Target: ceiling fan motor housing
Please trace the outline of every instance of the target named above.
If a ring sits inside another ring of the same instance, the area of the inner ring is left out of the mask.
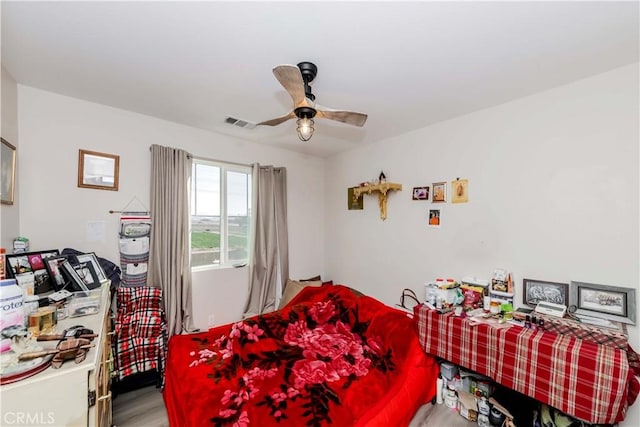
[[[300,70],[304,82],[305,96],[315,102],[315,95],[312,94],[311,87],[309,83],[313,81],[317,74],[317,66],[310,62],[301,62],[297,64],[297,65]]]
[[[314,108],[308,107],[299,107],[294,110],[295,116],[301,119],[306,118],[312,118],[316,115],[316,111]]]

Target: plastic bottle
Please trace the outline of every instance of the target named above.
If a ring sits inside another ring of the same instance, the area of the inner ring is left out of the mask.
[[[461,390],[462,388],[462,380],[460,375],[458,373],[454,378],[453,382],[454,388],[456,391],[456,392]]]
[[[5,280],[0,280],[0,331],[11,326],[18,326],[22,327],[24,324],[23,299],[23,291],[17,284],[15,279],[7,279]],[[5,338],[0,343],[0,352],[9,351],[10,349],[11,338]]]
[[[0,280],[2,280],[6,279],[6,268],[5,270],[6,262],[6,249],[4,248],[0,248]]]
[[[437,403],[442,405],[443,401],[443,396],[444,380],[440,374],[438,375],[437,384]]]

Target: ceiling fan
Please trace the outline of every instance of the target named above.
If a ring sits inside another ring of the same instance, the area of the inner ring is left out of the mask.
[[[291,65],[279,65],[272,69],[276,78],[290,95],[293,101],[293,110],[287,115],[258,123],[258,125],[275,126],[293,118],[297,117],[297,129],[299,138],[303,141],[308,141],[314,133],[314,118],[324,118],[362,127],[368,118],[366,114],[351,111],[335,110],[321,106],[315,103],[315,96],[312,92],[310,84],[315,78],[317,74],[317,66],[310,62],[300,62],[297,66]]]

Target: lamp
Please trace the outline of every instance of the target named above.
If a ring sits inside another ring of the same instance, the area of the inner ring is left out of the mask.
[[[298,136],[301,141],[309,141],[313,135],[314,129],[314,122],[313,118],[316,114],[316,109],[309,107],[299,107],[294,110],[295,114],[298,118],[297,123],[297,130]]]

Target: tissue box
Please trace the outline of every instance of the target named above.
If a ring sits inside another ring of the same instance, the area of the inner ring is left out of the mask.
[[[30,247],[29,243],[29,239],[25,237],[18,237],[13,240],[13,253],[20,253],[29,252]]]

